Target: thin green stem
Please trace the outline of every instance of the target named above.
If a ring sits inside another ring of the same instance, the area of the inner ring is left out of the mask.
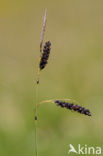
[[[35,115],[35,156],[38,156],[38,148],[37,135],[37,111],[38,97],[38,89],[39,85],[38,87],[39,84],[37,84],[36,91],[35,105],[35,113],[34,111]]]
[[[35,121],[35,155],[38,156],[38,151],[37,138],[37,121]]]

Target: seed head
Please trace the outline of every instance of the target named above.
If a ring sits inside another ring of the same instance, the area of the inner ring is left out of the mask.
[[[63,102],[65,101],[56,100],[55,102],[57,106],[59,106],[63,108],[65,107],[66,108],[70,110],[73,110],[82,114],[86,115],[91,116],[91,114],[89,110],[90,109],[87,109],[78,105],[74,105],[73,103]]]
[[[42,54],[39,66],[40,70],[44,69],[46,65],[48,62],[48,60],[50,52],[50,48],[51,44],[49,40],[48,42],[45,43]]]

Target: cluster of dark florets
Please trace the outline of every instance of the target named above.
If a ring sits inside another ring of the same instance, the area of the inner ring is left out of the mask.
[[[63,108],[65,107],[66,108],[70,110],[73,110],[82,114],[86,115],[91,116],[91,114],[89,110],[90,109],[85,109],[85,108],[78,105],[74,105],[73,103],[70,103],[62,101],[56,100],[55,102],[57,106],[59,106]]]
[[[50,48],[51,44],[49,40],[48,42],[45,43],[42,54],[39,67],[40,67],[40,70],[44,69],[46,65],[48,62],[48,60],[50,52]]]

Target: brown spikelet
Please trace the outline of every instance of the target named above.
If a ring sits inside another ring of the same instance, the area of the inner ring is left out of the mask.
[[[76,105],[72,103],[64,102],[65,101],[56,100],[55,102],[57,106],[59,106],[63,108],[65,107],[66,108],[70,110],[73,110],[82,114],[86,115],[91,116],[91,114],[89,110],[90,109],[87,109],[78,105]]]
[[[44,69],[47,63],[48,63],[49,53],[50,55],[50,50],[51,42],[49,41],[45,43],[42,54],[39,66],[40,70]]]

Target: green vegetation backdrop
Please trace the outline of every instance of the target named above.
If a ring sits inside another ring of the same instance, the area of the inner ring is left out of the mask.
[[[38,111],[38,134],[39,156],[54,156],[52,155],[67,156],[70,142],[76,147],[78,144],[92,146],[99,146],[103,147],[103,1],[91,0],[59,0],[61,1],[54,0],[50,1],[44,0],[14,0],[1,0],[0,3],[0,156],[35,156],[34,147],[34,113],[35,91],[35,83],[38,64],[39,50],[39,45],[41,30],[45,8],[47,8],[47,26],[44,41],[50,40],[52,44],[51,54],[50,56],[49,63],[41,73],[39,93],[39,101],[55,98],[72,98],[80,102],[80,104],[90,109],[92,113],[92,117],[86,116],[63,109],[59,108],[52,104],[45,104],[40,107]]]

